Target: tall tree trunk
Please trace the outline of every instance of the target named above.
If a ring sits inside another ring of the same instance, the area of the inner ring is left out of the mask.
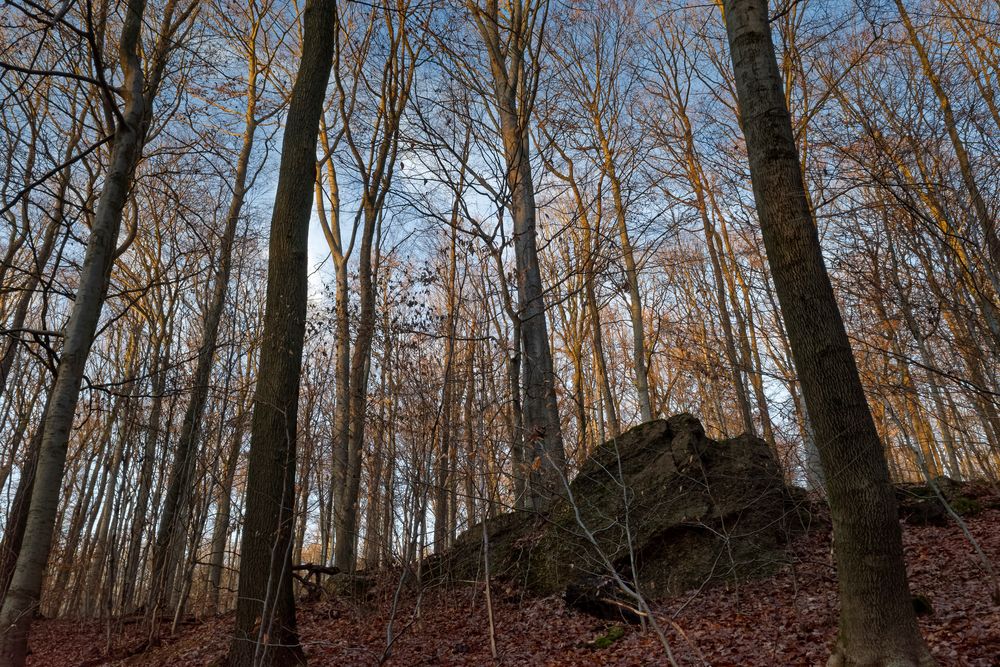
[[[514,0],[501,11],[496,2],[487,2],[483,7],[466,0],[489,56],[489,62],[506,170],[505,178],[509,194],[507,206],[512,222],[518,298],[517,316],[520,321],[523,383],[524,439],[532,460],[527,461],[531,502],[535,510],[544,510],[561,490],[565,459],[556,395],[554,370],[546,319],[546,308],[538,255],[535,194],[530,156],[529,124],[538,86],[538,45],[547,15],[547,3],[539,0]]]
[[[292,91],[283,139],[280,166],[271,223],[266,304],[251,433],[245,521],[243,531],[235,632],[228,655],[229,666],[305,664],[305,658],[297,637],[291,566],[291,541],[294,517],[297,412],[306,316],[308,230],[315,178],[317,135],[333,58],[336,0],[307,0],[303,13],[304,33],[300,66]]]
[[[325,121],[321,118],[320,140],[323,152],[326,156],[325,164],[320,164],[316,186],[316,211],[330,251],[335,270],[335,397],[333,422],[334,446],[329,494],[331,507],[330,515],[333,520],[334,558],[336,563],[336,541],[340,539],[337,531],[344,521],[341,497],[347,484],[350,444],[350,402],[351,364],[350,303],[348,263],[350,249],[345,246],[341,233],[340,197],[333,152],[329,139]],[[330,201],[330,218],[329,222],[323,204],[321,183],[324,165],[326,170]]]
[[[839,635],[829,665],[895,665],[903,667],[935,664],[920,636],[908,588],[895,501],[882,448],[823,259],[818,235],[805,194],[805,185],[771,37],[766,0],[724,0],[723,6],[756,204],[769,263],[805,399],[816,433],[832,517],[841,606]]]
[[[533,460],[528,462],[531,499],[536,510],[544,509],[559,490],[565,464],[558,408],[556,402],[555,379],[546,320],[544,295],[538,258],[535,218],[535,203],[526,129],[520,133],[515,124],[516,116],[512,113],[501,113],[504,125],[508,185],[510,189],[518,296],[518,315],[521,325],[524,427],[524,436]]]
[[[366,220],[359,260],[359,303],[358,332],[351,358],[350,387],[350,428],[346,483],[335,507],[335,515],[339,520],[336,527],[335,564],[345,571],[353,571],[356,565],[356,555],[359,495],[362,459],[367,420],[367,403],[370,372],[372,337],[374,333],[374,284],[374,273],[371,259],[372,251],[372,239],[367,232],[368,224]],[[376,212],[372,211],[372,225],[374,228]]]
[[[455,345],[457,307],[455,294],[457,267],[457,218],[459,203],[457,196],[452,211],[452,221],[448,257],[448,268],[446,288],[445,351],[441,406],[441,424],[435,482],[435,493],[434,512],[435,520],[434,539],[435,551],[441,554],[449,545],[449,523],[446,518],[449,514],[449,483],[457,473],[450,465],[452,441],[452,421],[454,394],[452,385],[454,381]]]
[[[0,616],[0,664],[23,665],[26,659],[28,631],[39,601],[44,571],[50,551],[68,445],[85,366],[94,338],[108,285],[124,208],[126,204],[149,124],[152,100],[157,86],[146,81],[138,54],[145,0],[130,0],[126,8],[119,49],[123,73],[122,91],[125,105],[115,131],[110,165],[98,203],[70,316],[63,331],[63,344],[50,404],[41,427],[43,432],[23,544]]]

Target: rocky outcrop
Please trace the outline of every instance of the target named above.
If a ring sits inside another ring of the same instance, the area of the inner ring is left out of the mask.
[[[972,516],[984,509],[979,498],[990,490],[986,486],[973,484],[963,484],[944,476],[939,476],[925,483],[902,483],[895,487],[899,516],[905,522],[914,525],[947,525],[953,521],[942,500],[947,502],[952,511],[961,516]]]
[[[545,518],[526,513],[509,513],[491,520],[486,527],[490,551],[491,577],[512,580],[541,595],[565,591],[568,585],[607,576],[612,568],[626,578],[636,577],[647,596],[674,594],[713,582],[742,580],[771,573],[782,560],[790,496],[772,452],[761,439],[745,436],[719,442],[708,439],[699,421],[686,413],[643,424],[598,447]],[[441,572],[459,580],[482,579],[482,525],[471,528],[439,562]]]

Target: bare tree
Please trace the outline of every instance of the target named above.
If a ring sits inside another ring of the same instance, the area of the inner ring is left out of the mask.
[[[266,306],[252,421],[245,522],[243,529],[235,634],[228,655],[228,663],[234,666],[304,664],[306,660],[298,641],[292,585],[291,554],[294,513],[298,400],[306,314],[308,225],[312,204],[318,130],[334,55],[334,44],[330,37],[336,26],[336,3],[332,0],[309,0],[304,8],[301,59],[289,103],[271,225]]]
[[[894,494],[880,440],[870,412],[840,311],[828,276],[803,181],[802,172],[771,37],[767,3],[761,0],[727,0],[723,5],[754,192],[768,259],[809,412],[816,434],[834,526],[834,542],[841,602],[840,632],[830,665],[934,665],[920,635],[908,588]]]
[[[530,126],[541,73],[540,55],[548,9],[548,0],[517,0],[501,7],[495,0],[479,3],[469,0],[466,5],[485,48],[490,70],[493,101],[496,106],[506,170],[507,206],[512,220],[518,294],[518,318],[520,322],[523,382],[524,438],[532,453],[528,462],[531,500],[535,510],[543,510],[560,489],[559,481],[565,465],[565,458],[555,388],[556,383],[547,327],[545,298],[538,255],[535,194],[530,152]]]
[[[197,4],[192,3],[180,8],[175,0],[169,0],[164,9],[146,72],[140,59],[140,44],[145,6],[144,0],[128,2],[121,33],[119,48],[124,106],[119,110],[110,88],[104,89],[108,105],[115,109],[117,120],[111,158],[94,220],[72,312],[63,332],[63,345],[51,397],[44,420],[37,468],[23,543],[0,617],[2,632],[0,656],[12,664],[23,664],[26,657],[28,629],[41,592],[43,570],[48,559],[66,456],[66,449],[78,399],[85,366],[104,301],[109,277],[114,260],[122,216],[152,117],[152,106],[171,54]]]

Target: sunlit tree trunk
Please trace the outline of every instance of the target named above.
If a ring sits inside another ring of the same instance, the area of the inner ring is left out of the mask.
[[[518,317],[520,321],[523,383],[524,439],[532,457],[528,463],[531,499],[534,509],[543,511],[560,490],[565,461],[555,387],[556,383],[546,321],[546,307],[538,256],[535,193],[530,155],[529,124],[538,82],[537,48],[547,12],[546,0],[516,0],[501,11],[495,1],[488,0],[483,6],[466,2],[488,54],[506,169],[506,182],[509,192],[508,208],[512,221],[518,295]]]
[[[162,31],[153,47],[151,72],[145,74],[139,55],[145,1],[131,0],[126,6],[119,47],[124,101],[113,139],[111,159],[97,207],[70,317],[63,330],[63,345],[49,406],[41,427],[43,431],[35,480],[28,514],[24,540],[0,616],[0,662],[16,665],[24,664],[27,648],[27,634],[40,596],[44,569],[49,556],[68,444],[85,367],[103,305],[116,253],[116,245],[124,210],[141,155],[152,113],[152,106],[169,53],[174,48],[173,37],[193,10],[194,4],[174,18],[175,0],[169,0],[163,11]]]

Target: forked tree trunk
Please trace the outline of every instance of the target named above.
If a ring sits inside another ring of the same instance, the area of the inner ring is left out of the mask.
[[[333,58],[336,0],[307,0],[303,15],[304,32],[300,66],[293,86],[283,138],[282,152],[270,230],[267,294],[257,384],[253,409],[245,521],[243,529],[235,631],[227,661],[233,666],[305,664],[305,658],[297,637],[291,566],[291,542],[294,519],[296,440],[299,386],[306,317],[308,231],[315,176],[317,136]]]
[[[885,458],[823,259],[818,235],[805,195],[805,186],[771,37],[766,0],[725,0],[723,5],[756,204],[769,263],[808,410],[816,435],[832,514],[841,607],[839,636],[828,664],[904,667],[935,664],[919,633],[908,588],[896,507]]]
[[[492,1],[482,6],[466,0],[487,52],[503,149],[509,198],[507,206],[512,221],[521,345],[523,389],[523,435],[528,472],[530,500],[535,510],[544,510],[561,490],[565,459],[556,395],[554,370],[546,319],[546,309],[537,246],[536,207],[530,152],[529,123],[538,85],[537,47],[547,14],[547,3],[536,0],[515,0],[502,8]]]

